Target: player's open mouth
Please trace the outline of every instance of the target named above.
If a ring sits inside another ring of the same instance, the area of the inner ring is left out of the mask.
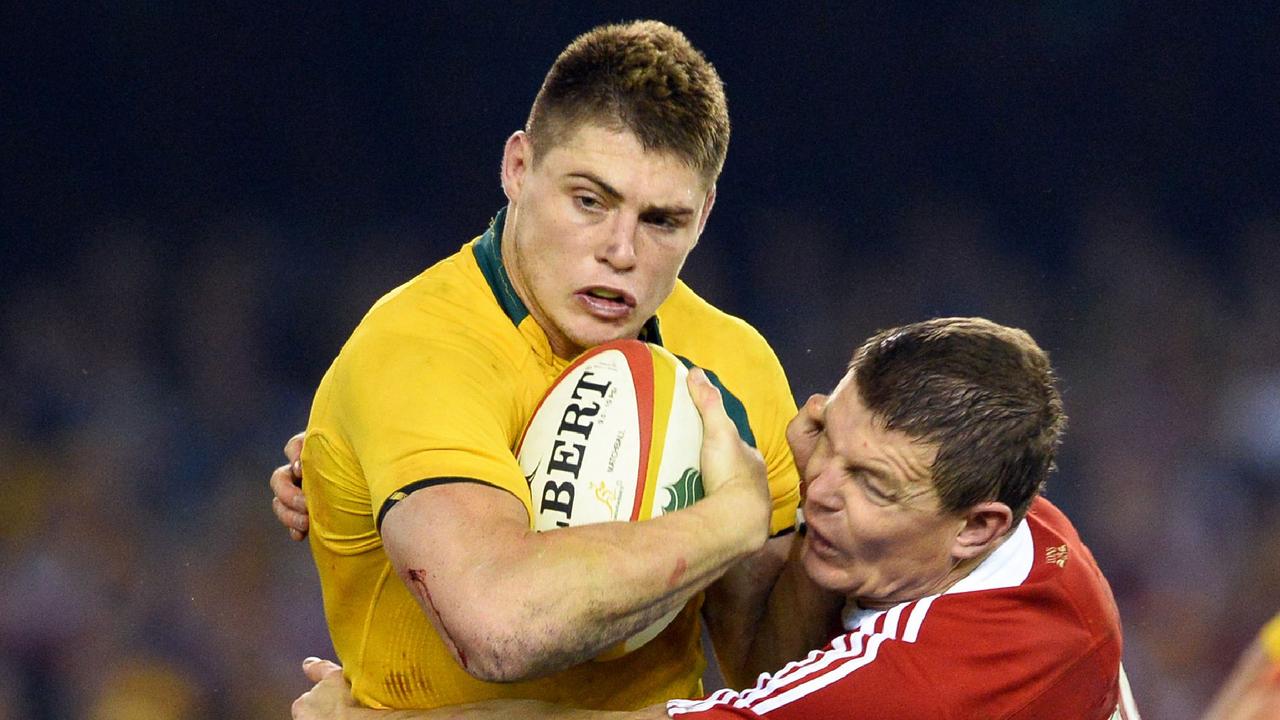
[[[592,315],[609,320],[624,318],[632,312],[636,304],[634,297],[620,290],[601,286],[595,286],[580,290],[576,294],[577,298]]]
[[[837,551],[831,543],[814,527],[812,523],[809,523],[806,528],[805,539],[812,551],[818,555],[824,557],[831,557],[835,555]]]

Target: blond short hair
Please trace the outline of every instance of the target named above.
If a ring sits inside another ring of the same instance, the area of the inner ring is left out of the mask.
[[[728,147],[730,125],[722,81],[715,69],[678,29],[654,20],[600,26],[576,38],[556,59],[536,97],[525,128],[534,150],[534,160],[567,139],[583,123],[632,132],[645,150],[670,151],[688,164],[712,185],[721,173]]]

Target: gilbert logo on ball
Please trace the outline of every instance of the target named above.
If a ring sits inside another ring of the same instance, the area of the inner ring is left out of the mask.
[[[595,347],[577,358],[550,387],[527,425],[516,454],[529,485],[537,531],[602,522],[647,520],[688,506],[703,496],[700,469],[702,422],[687,388],[687,369],[681,361],[664,348],[634,340],[619,340]],[[638,648],[656,636],[676,616],[674,612],[599,658],[608,660]]]

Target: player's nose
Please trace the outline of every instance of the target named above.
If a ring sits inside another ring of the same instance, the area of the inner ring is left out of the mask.
[[[807,509],[833,511],[840,509],[842,503],[839,491],[839,478],[835,477],[837,473],[833,471],[833,465],[827,457],[815,456],[809,463],[811,472],[807,473],[803,481],[804,487],[803,491]]]
[[[615,214],[609,226],[609,230],[597,252],[597,259],[608,264],[616,270],[625,271],[634,268],[636,264],[636,236],[639,226],[639,217],[630,213],[621,212]]]

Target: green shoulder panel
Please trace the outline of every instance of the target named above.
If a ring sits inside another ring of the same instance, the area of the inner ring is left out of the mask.
[[[756,448],[757,444],[748,420],[748,415],[744,404],[728,389],[714,372],[707,368],[702,368],[713,385],[717,387],[721,392],[725,409],[730,418],[735,424],[741,438],[751,447]],[[676,355],[687,368],[693,368],[694,364],[685,357]]]

